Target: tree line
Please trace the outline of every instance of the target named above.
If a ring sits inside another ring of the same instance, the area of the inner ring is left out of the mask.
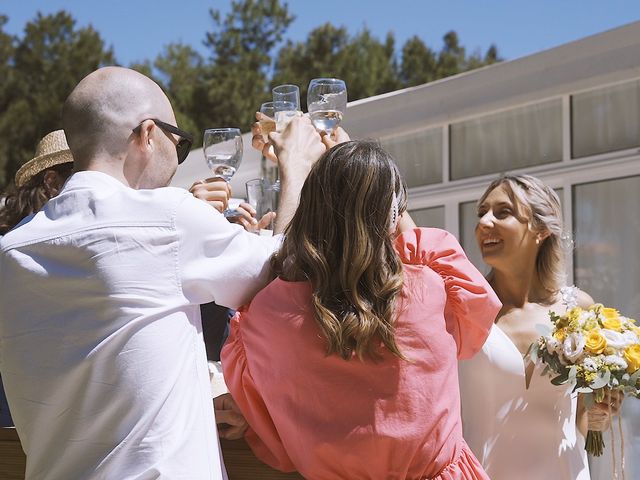
[[[301,87],[301,102],[305,103],[307,85],[312,78],[328,76],[342,78],[347,82],[349,101],[421,84],[500,61],[497,48],[493,45],[484,53],[477,51],[469,53],[461,44],[455,31],[447,32],[439,49],[430,48],[417,34],[410,38],[397,50],[393,33],[389,32],[383,40],[376,38],[366,27],[352,35],[346,28],[327,23],[312,30],[304,41],[284,41],[286,31],[294,19],[286,3],[279,0],[234,0],[225,16],[215,9],[210,10],[211,29],[203,35],[206,57],[189,45],[177,43],[168,44],[156,58],[128,66],[148,75],[159,83],[172,101],[180,127],[196,134],[196,145],[204,128],[234,125],[248,131],[255,112],[262,102],[269,100],[271,86],[293,82]],[[48,132],[61,128],[60,108],[72,89],[85,75],[102,66],[119,64],[113,50],[92,26],[79,27],[70,12],[60,11],[49,15],[38,14],[26,24],[22,36],[12,36],[4,30],[9,17],[0,14],[0,174],[0,188],[9,184],[18,168],[33,155],[37,141]]]

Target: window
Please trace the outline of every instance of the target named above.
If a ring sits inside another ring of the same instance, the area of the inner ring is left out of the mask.
[[[573,186],[573,209],[574,231],[576,248],[574,255],[574,276],[576,285],[591,295],[596,301],[619,309],[627,315],[637,319],[640,313],[640,260],[636,253],[640,242],[640,217],[637,212],[640,201],[640,175]]]
[[[459,203],[459,228],[460,236],[459,240],[468,258],[476,267],[481,272],[485,275],[491,270],[483,261],[481,253],[476,241],[475,234],[475,230],[478,220],[476,205],[477,201]]]
[[[442,128],[438,127],[418,132],[386,139],[381,142],[384,148],[389,151],[396,161],[408,187],[415,187],[425,185],[441,183],[443,178],[442,165]]]
[[[508,171],[525,167],[562,161],[562,104],[560,98],[535,104],[452,124],[450,128],[451,174],[452,180]]]
[[[576,158],[640,146],[640,81],[631,82],[575,95],[571,97],[572,126],[572,157]]]
[[[431,227],[443,229],[445,228],[445,213],[444,206],[439,206],[435,207],[432,207],[408,211],[418,227]]]

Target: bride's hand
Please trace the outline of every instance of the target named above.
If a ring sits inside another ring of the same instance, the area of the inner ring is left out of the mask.
[[[605,397],[602,402],[594,404],[592,407],[587,410],[587,416],[588,430],[597,431],[605,431],[609,429],[612,417],[619,414],[622,406],[624,395],[619,391],[608,391],[605,392]]]

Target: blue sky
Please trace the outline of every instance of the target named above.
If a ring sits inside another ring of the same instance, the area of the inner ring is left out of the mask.
[[[339,26],[346,26],[352,34],[366,26],[381,40],[390,31],[394,32],[398,48],[412,35],[419,35],[431,48],[440,49],[442,37],[448,30],[456,30],[463,45],[470,51],[478,49],[484,51],[494,42],[503,58],[514,59],[636,21],[640,20],[640,0],[538,0],[534,1],[432,0],[289,0],[289,6],[296,19],[286,32],[287,39],[304,40],[311,29],[328,21]],[[9,33],[21,35],[26,22],[34,18],[36,12],[51,13],[64,8],[72,14],[80,26],[93,25],[108,45],[112,45],[117,59],[122,64],[154,58],[168,43],[180,41],[191,45],[206,56],[206,50],[202,44],[206,31],[213,25],[207,11],[212,8],[227,12],[231,2],[216,0],[102,0],[0,0],[0,14],[8,15],[9,19],[6,29]]]

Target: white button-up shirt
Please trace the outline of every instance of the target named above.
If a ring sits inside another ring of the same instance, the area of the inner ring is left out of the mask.
[[[182,189],[133,190],[103,173],[86,171],[73,174],[58,197],[47,203],[43,210],[6,235],[0,242],[0,367],[14,421],[27,457],[26,479],[217,479],[223,476],[198,305],[212,301],[234,308],[248,301],[268,280],[268,258],[278,246],[279,238],[260,237],[228,223],[220,213]]]

